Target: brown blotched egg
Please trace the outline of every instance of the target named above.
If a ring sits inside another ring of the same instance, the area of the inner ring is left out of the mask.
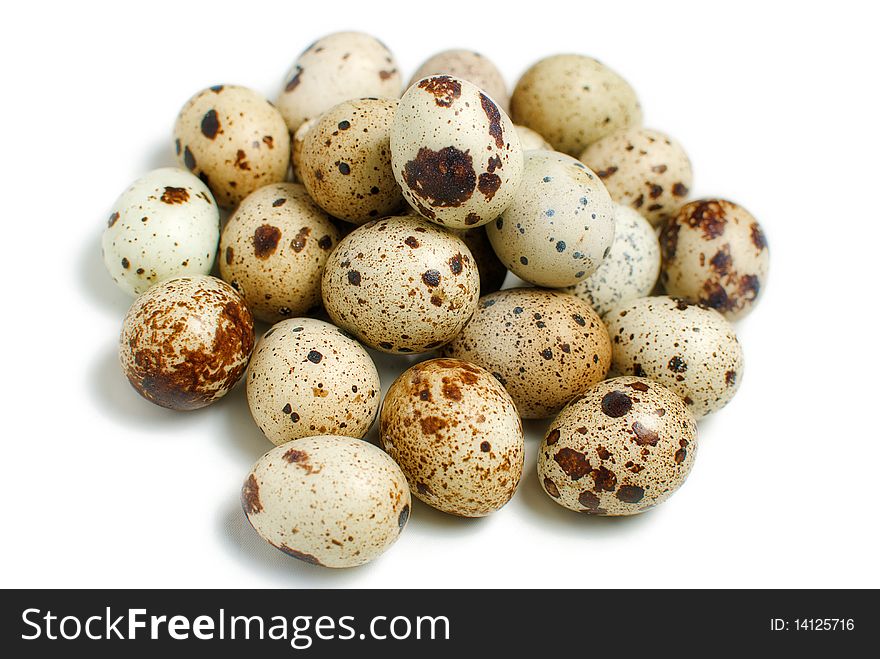
[[[390,388],[383,403],[380,421],[380,439],[386,451],[401,467],[415,496],[441,511],[467,517],[481,517],[499,509],[511,499],[522,474],[524,455],[524,441],[520,419],[512,399],[495,378],[483,369],[458,359],[435,359],[415,365],[400,375]]]
[[[402,97],[392,125],[391,148],[394,173],[406,199],[421,215],[437,223],[454,228],[467,228],[482,225],[496,218],[511,202],[519,185],[523,168],[523,157],[518,135],[510,120],[491,98],[470,82],[447,75],[440,75],[419,80]]]
[[[487,225],[486,230],[495,252],[508,269],[524,280],[536,285],[556,288],[575,284],[594,272],[610,250],[614,234],[614,216],[613,203],[600,179],[576,159],[558,152],[534,150],[525,153],[525,167],[520,187],[511,203],[495,221]]]
[[[747,315],[756,305],[767,278],[769,263],[769,251],[763,230],[755,218],[747,211],[735,203],[719,199],[706,199],[692,202],[684,206],[676,217],[669,219],[662,229],[660,236],[663,262],[660,278],[667,292],[716,309],[730,320],[737,320]]]
[[[627,376],[604,381],[568,405],[550,425],[541,444],[538,457],[538,476],[544,490],[556,503],[572,510],[589,514],[619,516],[639,513],[665,501],[683,484],[693,465],[697,448],[696,419],[679,397],[661,385],[643,378]]]
[[[180,111],[174,129],[175,147],[179,161],[208,185],[219,205],[226,208],[232,208],[254,190],[268,184],[283,181],[287,175],[290,157],[290,137],[281,115],[265,98],[256,92],[240,86],[219,85],[201,91],[191,98]]]
[[[437,53],[424,62],[413,75],[408,85],[408,88],[424,78],[440,74],[446,74],[468,81],[484,91],[497,103],[499,107],[506,111],[509,104],[509,95],[506,83],[498,68],[487,58],[479,53],[473,51],[461,49],[454,49]]]
[[[299,163],[299,170],[306,188],[316,203],[333,216],[357,224],[388,215],[403,206],[402,193],[395,179],[391,164],[390,130],[397,104],[397,100],[381,99],[360,99],[341,103],[328,110],[306,134]]]
[[[312,44],[301,54],[285,77],[284,87],[276,103],[290,131],[295,133],[304,121],[317,117],[339,103],[353,99],[370,97],[383,98],[400,98],[402,80],[393,56],[384,44],[374,37],[360,32],[338,32],[323,37]]]
[[[511,117],[515,123],[526,126],[536,131],[560,151],[576,157],[590,144],[611,133],[642,124],[642,111],[634,90],[622,77],[595,59],[586,56],[571,54],[560,54],[542,59],[529,68],[519,80],[511,97]]]
[[[611,347],[606,329],[601,320],[589,305],[576,297],[557,291],[529,288],[519,288],[500,291],[481,298],[476,312],[464,329],[444,350],[445,355],[469,361],[486,369],[506,387],[523,418],[543,418],[555,414],[574,397],[586,391],[606,376],[611,358]]]
[[[266,436],[277,445],[304,437],[327,434],[343,435],[361,438],[367,433],[378,412],[380,400],[380,380],[375,365],[365,349],[346,332],[328,323],[316,319],[299,318],[282,321],[270,328],[258,343],[250,362],[247,380],[247,398],[254,420]]]
[[[479,297],[479,273],[470,251],[460,238],[420,218],[408,216],[386,218],[363,225],[344,238],[328,259],[323,278],[322,292],[325,307],[333,322],[351,332],[367,345],[388,353],[418,353],[436,348],[456,336],[473,313]]]
[[[135,300],[124,319],[120,339],[119,352],[121,365],[130,383],[144,398],[160,406],[178,410],[190,410],[206,406],[225,395],[244,374],[254,343],[253,320],[241,296],[227,283],[211,276],[200,275],[170,279],[154,286]]]
[[[733,328],[723,316],[713,309],[668,296],[659,296],[639,299],[614,307],[605,317],[613,348],[612,367],[616,373],[646,377],[662,384],[681,397],[698,419],[725,406],[733,397],[741,382],[743,371],[743,353]]]
[[[328,435],[305,438],[270,450],[258,460],[245,480],[241,492],[241,503],[249,522],[265,541],[290,556],[309,563],[336,568],[352,567],[364,564],[378,557],[396,541],[408,520],[411,508],[411,496],[403,473],[390,457],[380,449],[366,441],[349,437]]]
[[[666,134],[650,129],[638,127],[610,135],[590,145],[580,156],[580,160],[600,176],[614,201],[630,206],[638,211],[654,225],[675,214],[684,202],[693,183],[693,174],[690,161],[682,146]]]
[[[224,228],[221,236],[219,269],[221,276],[243,295],[250,310],[256,318],[270,323],[316,311],[321,306],[321,279],[327,258],[339,239],[338,231],[328,215],[313,202],[301,184],[277,183],[262,188],[251,194],[241,203]]]

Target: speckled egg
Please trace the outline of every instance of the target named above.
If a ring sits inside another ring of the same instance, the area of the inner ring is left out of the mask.
[[[118,286],[131,295],[141,294],[154,284],[169,278],[190,274],[209,274],[214,263],[219,235],[219,210],[208,188],[197,178],[185,170],[174,168],[160,168],[152,171],[133,183],[115,202],[102,238],[102,251],[106,268]]]
[[[318,123],[319,116],[303,122],[293,135],[291,146],[291,165],[294,181],[299,182],[303,181],[301,169],[302,152],[306,136],[310,129]]]
[[[220,246],[221,259],[219,264],[221,276],[243,295],[255,318],[270,323],[316,311],[321,306],[321,278],[328,255],[339,240],[339,233],[329,216],[312,201],[302,185],[290,183],[278,183],[261,188],[247,197],[239,206],[223,229]]]
[[[421,79],[404,94],[394,118],[391,134],[392,163],[395,176],[408,203],[427,219],[454,228],[467,228],[482,225],[496,218],[513,200],[522,175],[523,157],[518,135],[510,120],[492,99],[471,83],[448,75]]]
[[[589,303],[600,315],[604,315],[615,305],[650,295],[656,283],[660,267],[660,249],[656,233],[650,223],[634,209],[620,204],[614,204],[615,234],[610,251],[594,273],[566,291],[575,295]]]
[[[249,366],[247,380],[247,398],[253,418],[265,435],[276,445],[314,435],[334,434],[361,438],[366,435],[378,412],[380,400],[380,380],[375,365],[365,349],[346,332],[326,322],[305,318],[284,320],[270,328],[256,346]]]
[[[558,287],[573,285],[593,273],[610,250],[614,234],[613,204],[600,179],[576,159],[558,152],[538,150],[526,152],[522,183],[513,201],[495,221],[487,226],[488,236],[497,255],[504,265],[522,279],[539,286]]]
[[[515,125],[515,128],[520,139],[521,146],[524,152],[531,150],[553,150],[553,146],[543,138],[539,133],[525,126]]]
[[[323,278],[322,294],[326,310],[335,324],[351,332],[367,345],[388,353],[416,353],[428,351],[446,343],[458,334],[475,310],[479,296],[479,273],[470,251],[460,238],[420,218],[407,216],[386,218],[363,225],[344,238],[328,259]]]
[[[304,121],[317,117],[339,103],[353,99],[370,97],[383,98],[400,98],[402,80],[393,56],[386,46],[373,36],[358,32],[338,32],[323,37],[312,44],[300,55],[285,77],[284,87],[276,103],[291,132],[296,132]]]
[[[503,76],[496,66],[487,58],[479,53],[463,49],[452,49],[435,54],[422,64],[411,78],[408,87],[424,78],[440,74],[450,75],[460,79],[466,80],[486,92],[496,103],[500,108],[506,111],[509,104],[509,93]]]
[[[380,440],[388,454],[400,465],[415,496],[441,511],[465,517],[481,517],[500,509],[514,494],[522,474],[524,458],[524,438],[520,419],[512,399],[495,378],[482,368],[457,359],[435,359],[417,364],[400,375],[386,394],[380,418]]]
[[[668,296],[659,296],[639,299],[614,307],[605,317],[613,348],[612,367],[618,374],[643,376],[662,384],[681,397],[698,419],[725,406],[733,397],[739,387],[743,373],[743,353],[733,328],[727,320],[713,309]]]
[[[326,435],[306,438],[270,450],[257,461],[245,480],[241,492],[242,507],[251,525],[265,541],[290,556],[309,563],[336,568],[354,567],[373,560],[386,551],[397,539],[407,523],[411,508],[411,498],[405,477],[393,460],[379,448],[363,440],[340,436]]]
[[[580,156],[582,162],[599,174],[614,201],[630,206],[638,211],[654,225],[675,214],[684,202],[693,183],[693,173],[689,158],[681,145],[663,132],[637,127],[607,136],[586,148]]]
[[[529,68],[518,81],[511,98],[511,117],[515,123],[526,126],[536,131],[560,151],[576,157],[590,144],[614,132],[642,124],[642,110],[634,90],[621,76],[593,58],[574,54],[560,54],[542,59]]]
[[[769,266],[769,253],[766,238],[760,225],[750,213],[735,203],[720,199],[707,199],[692,202],[684,206],[676,217],[664,224],[660,237],[663,259],[661,281],[668,293],[715,308],[730,320],[737,320],[747,315],[755,306],[766,282]]]
[[[335,217],[357,224],[388,215],[403,206],[402,193],[395,179],[391,164],[390,137],[391,125],[398,102],[392,99],[360,99],[341,103],[324,113],[305,137],[301,156],[300,169],[306,189],[319,206]]]
[[[124,319],[120,338],[119,355],[122,368],[132,386],[146,399],[163,407],[179,410],[190,410],[204,407],[224,396],[244,374],[254,343],[253,320],[241,296],[226,282],[210,276],[199,275],[165,280],[135,299]]]
[[[488,370],[509,392],[523,418],[542,418],[554,415],[574,397],[583,393],[606,377],[611,359],[611,347],[606,329],[599,317],[588,304],[571,295],[556,291],[531,288],[501,290],[480,299],[477,311],[461,333],[444,350],[445,355],[472,362]]]
[[[637,514],[664,502],[684,483],[693,465],[697,449],[697,428],[695,418],[679,397],[661,385],[642,378],[626,376],[604,381],[568,405],[550,425],[541,444],[538,457],[538,476],[544,490],[556,503],[574,511],[597,515],[620,516]]]
[[[502,286],[506,277],[508,270],[500,260],[493,249],[486,232],[485,227],[478,227],[471,229],[449,229],[450,232],[458,236],[464,241],[471,253],[478,268],[480,279],[480,294],[484,295],[499,290]]]
[[[272,183],[284,181],[287,175],[290,157],[290,140],[288,131],[280,114],[264,97],[252,90],[240,86],[220,85],[203,90],[191,98],[180,111],[174,129],[175,148],[179,161],[208,185],[219,205],[225,208],[232,208],[257,188]]]

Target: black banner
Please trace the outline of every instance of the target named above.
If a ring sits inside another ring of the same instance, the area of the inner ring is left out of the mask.
[[[503,590],[481,591],[443,590],[218,590],[214,591],[120,590],[3,590],[0,623],[4,656],[59,656],[70,651],[87,652],[89,657],[118,657],[134,649],[161,653],[162,657],[191,657],[193,652],[216,652],[223,644],[264,657],[339,656],[344,652],[381,652],[383,656],[433,657],[459,653],[470,656],[483,653],[546,656],[555,650],[595,656],[597,652],[626,656],[645,651],[683,656],[775,650],[803,652],[808,656],[831,650],[852,657],[868,640],[879,638],[877,591],[805,590],[784,591],[636,590]]]

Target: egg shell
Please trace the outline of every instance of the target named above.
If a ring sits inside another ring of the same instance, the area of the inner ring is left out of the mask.
[[[424,78],[440,74],[450,75],[460,79],[466,80],[482,90],[493,99],[500,108],[507,112],[509,104],[509,93],[503,76],[496,66],[488,58],[474,51],[463,49],[453,49],[440,52],[427,59],[417,70],[413,75],[407,87],[411,86]]]
[[[160,406],[177,410],[190,410],[207,406],[228,393],[244,373],[254,344],[253,320],[241,296],[228,283],[210,276],[198,275],[167,280],[153,287],[136,299],[125,316],[120,337],[119,354],[122,369],[131,384],[141,396]]]
[[[606,314],[613,306],[650,295],[654,288],[660,268],[660,248],[656,234],[650,223],[634,209],[620,204],[614,204],[615,233],[610,252],[595,272],[574,286],[564,289],[589,303],[601,315]]]
[[[693,173],[691,163],[681,144],[662,132],[641,127],[637,127],[607,136],[586,148],[580,156],[580,160],[600,176],[614,201],[633,207],[655,225],[676,214],[684,202],[693,184]]]
[[[588,304],[573,296],[557,291],[532,288],[505,289],[481,298],[476,312],[464,329],[443,351],[445,355],[474,363],[489,371],[509,391],[522,418],[542,418],[554,415],[575,396],[582,394],[605,377],[611,360],[611,347],[606,329],[599,317]]]
[[[341,103],[323,114],[312,129],[305,134],[300,166],[300,171],[307,190],[316,203],[333,216],[357,224],[362,224],[372,219],[388,215],[404,206],[402,193],[395,179],[391,164],[390,137],[391,125],[398,101],[386,99],[359,99]]]
[[[478,268],[480,279],[480,294],[484,295],[499,290],[504,283],[508,270],[497,256],[491,245],[486,232],[486,227],[482,226],[471,229],[447,229],[452,233],[458,236],[464,241],[471,253]]]
[[[525,126],[519,125],[514,125],[520,140],[521,146],[524,152],[531,150],[553,150],[552,145],[548,142],[537,132]]]
[[[206,274],[211,271],[216,255],[219,236],[219,210],[207,186],[187,171],[175,168],[159,168],[134,181],[115,203],[102,238],[102,252],[105,265],[112,278],[121,289],[133,296],[141,294],[154,284],[176,276]]]
[[[750,313],[758,301],[766,283],[769,266],[769,252],[766,238],[760,224],[746,209],[732,202],[720,199],[705,199],[686,204],[676,216],[664,224],[660,236],[663,260],[661,280],[668,293],[714,308],[730,320],[738,320]]]
[[[400,375],[386,394],[380,418],[380,438],[385,450],[401,467],[415,496],[441,511],[465,517],[482,517],[499,509],[511,499],[522,475],[524,456],[524,441],[520,418],[510,396],[494,377],[482,368],[457,359],[435,359],[417,364]]]
[[[403,95],[392,125],[391,138],[392,163],[395,176],[408,203],[427,219],[452,228],[467,228],[482,225],[496,218],[513,199],[522,176],[523,158],[518,136],[510,120],[491,98],[471,83],[445,74],[420,80]]]
[[[420,218],[409,216],[386,218],[363,225],[344,238],[328,259],[323,278],[322,293],[326,310],[335,324],[349,331],[369,346],[390,353],[416,353],[431,350],[449,341],[459,333],[476,308],[479,295],[479,273],[470,251],[460,238]]]
[[[386,46],[373,36],[358,32],[339,32],[324,36],[309,46],[298,58],[285,77],[284,88],[275,102],[291,133],[296,132],[304,121],[317,117],[339,103],[353,99],[370,97],[381,98],[400,98],[402,79],[393,56]]]
[[[521,185],[512,202],[494,222],[487,225],[488,236],[497,255],[504,265],[522,279],[539,286],[558,287],[573,285],[593,273],[610,250],[614,234],[613,203],[599,178],[576,159],[558,152],[538,150],[525,153],[525,166]]]
[[[642,124],[642,110],[634,90],[621,76],[593,58],[574,54],[561,54],[542,59],[530,67],[519,80],[511,97],[511,117],[516,124],[523,125],[536,131],[560,151],[576,157],[590,144],[614,132]]]
[[[249,522],[265,541],[290,556],[309,563],[335,568],[355,567],[376,559],[396,541],[407,523],[411,508],[411,497],[404,475],[394,461],[379,448],[361,439],[331,435],[305,438],[270,450],[257,461],[246,478],[241,491],[241,503]]]
[[[290,157],[290,137],[281,115],[263,96],[252,90],[239,86],[219,85],[201,91],[191,98],[180,111],[174,129],[175,148],[179,161],[209,186],[219,206],[226,208],[232,208],[259,187],[286,180]]]
[[[733,328],[727,320],[713,309],[668,296],[659,296],[639,299],[614,307],[605,317],[613,347],[612,368],[622,375],[643,376],[662,384],[681,397],[698,419],[725,406],[733,397],[741,383],[744,367],[742,350]]]
[[[293,135],[291,145],[291,165],[294,182],[303,182],[301,171],[302,152],[306,136],[310,129],[316,125],[320,117],[316,117],[303,122]]]
[[[538,456],[538,477],[545,492],[558,504],[575,511],[597,515],[620,516],[637,514],[666,501],[684,482],[693,466],[697,449],[697,428],[695,418],[679,397],[661,385],[643,378],[627,376],[604,381],[568,405],[550,425],[541,443]]]
[[[271,323],[319,310],[321,305],[321,277],[329,254],[339,241],[339,233],[329,216],[313,202],[302,185],[290,183],[275,183],[257,190],[242,202],[224,227],[221,238],[219,267],[222,278],[242,294],[253,315],[260,320]]]

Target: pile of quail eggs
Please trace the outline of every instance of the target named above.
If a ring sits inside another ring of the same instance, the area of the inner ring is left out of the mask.
[[[212,404],[244,379],[253,420],[275,447],[260,458],[244,479],[241,496],[244,512],[260,537],[295,558],[330,567],[349,567],[373,560],[395,542],[410,517],[411,495],[448,514],[477,518],[498,511],[515,495],[524,467],[523,419],[553,418],[538,450],[537,477],[549,498],[575,512],[613,516],[638,514],[668,499],[687,478],[697,453],[697,420],[727,405],[742,382],[743,354],[732,323],[753,310],[768,276],[768,249],[760,224],[741,205],[724,199],[688,199],[694,173],[682,144],[663,132],[643,127],[641,105],[632,87],[609,67],[584,55],[555,55],[538,61],[521,76],[511,95],[493,62],[472,51],[450,49],[426,60],[403,91],[400,69],[388,49],[373,36],[345,31],[318,39],[296,59],[273,104],[252,89],[224,84],[203,89],[187,101],[177,117],[172,143],[181,167],[152,170],[125,190],[112,209],[103,238],[103,257],[114,282],[136,298],[121,327],[120,360],[128,380],[145,399],[167,408],[184,411]],[[382,398],[379,373],[366,348],[402,356],[438,351],[429,361],[400,360],[402,372]],[[362,440],[378,418],[380,447]],[[500,291],[509,271],[523,284]],[[271,325],[256,342],[255,320]]]

